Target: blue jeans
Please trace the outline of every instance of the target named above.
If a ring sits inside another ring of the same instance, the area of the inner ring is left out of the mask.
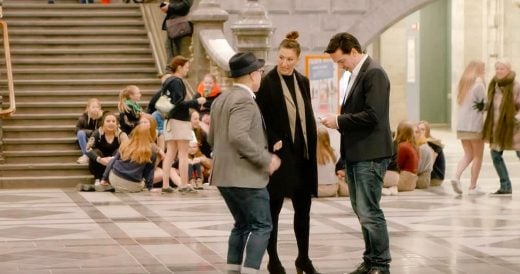
[[[159,111],[156,111],[152,113],[153,118],[156,120],[157,124],[158,135],[162,135],[164,131],[164,123],[165,119],[164,118],[160,113]]]
[[[87,153],[86,148],[87,150],[87,140],[89,137],[85,131],[83,130],[78,130],[77,135],[78,144],[79,144],[82,154],[82,155],[86,155]]]
[[[272,226],[270,210],[269,195],[266,188],[257,189],[253,188],[219,187],[218,188],[226,203],[233,217],[235,222],[229,238],[228,245],[227,264],[236,265],[242,265],[244,249],[246,254],[245,258],[244,267],[259,269],[268,243]]]
[[[500,180],[500,190],[508,192],[511,192],[512,190],[511,182],[508,173],[508,171],[502,156],[503,155],[503,151],[499,151],[492,149],[491,150],[491,156],[493,163],[493,164],[498,175]],[[519,159],[520,157],[520,151],[516,151],[516,154]]]
[[[365,251],[363,255],[363,260],[369,267],[384,270],[389,270],[389,264],[391,260],[389,245],[389,238],[385,216],[379,204],[381,197],[381,192],[383,184],[383,178],[390,160],[385,159],[380,161],[347,162],[346,167],[347,182],[349,187],[350,197],[352,207],[358,218],[361,225],[365,246]]]

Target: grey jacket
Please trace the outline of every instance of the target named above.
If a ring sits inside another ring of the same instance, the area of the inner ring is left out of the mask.
[[[208,142],[213,148],[213,166],[210,184],[222,187],[262,188],[267,185],[269,178],[268,168],[271,160],[271,156],[267,147],[267,137],[263,125],[261,113],[255,101],[247,90],[238,86],[233,86],[230,90],[222,93],[213,103],[211,109],[211,124],[208,136]]]

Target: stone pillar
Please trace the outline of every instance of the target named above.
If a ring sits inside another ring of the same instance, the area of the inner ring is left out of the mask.
[[[211,63],[201,42],[200,34],[201,30],[215,29],[223,31],[224,22],[228,21],[229,14],[221,8],[217,0],[202,0],[198,4],[195,1],[195,10],[190,13],[190,20],[193,25],[192,45],[191,47],[192,57],[189,77],[188,78],[189,83],[195,88],[204,75],[210,72]]]
[[[5,161],[4,157],[3,156],[3,130],[2,126],[3,120],[2,122],[2,117],[0,117],[0,164],[4,163]],[[3,109],[3,98],[0,94],[0,110]],[[3,0],[0,0],[0,4],[2,4],[1,1]]]
[[[252,52],[259,58],[267,60],[271,42],[271,37],[274,30],[272,22],[268,16],[265,7],[259,4],[257,0],[248,0],[244,8],[239,15],[239,20],[231,26],[235,39],[235,46],[238,51],[247,51]]]

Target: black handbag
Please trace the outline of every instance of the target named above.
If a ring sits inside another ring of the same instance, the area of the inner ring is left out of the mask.
[[[167,19],[166,22],[167,34],[170,39],[174,39],[190,35],[192,34],[193,30],[191,22],[190,23],[187,17],[188,16],[180,16],[182,17],[178,17],[171,19]]]

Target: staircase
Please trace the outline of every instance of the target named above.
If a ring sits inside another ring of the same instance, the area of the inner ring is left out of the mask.
[[[8,23],[17,111],[12,117],[3,121],[3,154],[6,162],[0,164],[0,188],[49,187],[66,187],[93,181],[86,165],[77,164],[75,160],[81,155],[74,132],[77,119],[84,110],[87,99],[93,97],[100,99],[104,110],[116,111],[119,90],[132,83],[139,86],[143,94],[143,104],[158,89],[160,82],[157,76],[153,54],[139,5],[135,4],[123,4],[119,1],[108,5],[98,4],[81,5],[75,0],[56,0],[53,5],[44,0],[3,0],[3,19]],[[5,66],[2,51],[0,75],[0,95],[6,96]]]

